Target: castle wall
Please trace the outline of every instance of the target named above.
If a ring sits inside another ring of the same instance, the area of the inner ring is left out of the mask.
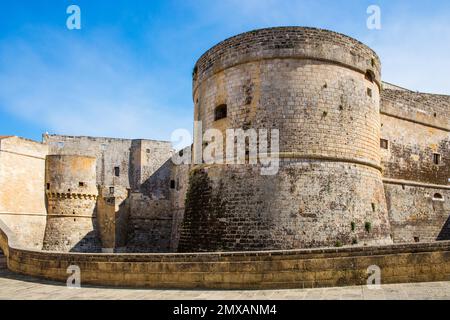
[[[124,250],[142,252],[162,252],[170,250],[171,224],[172,215],[170,204],[170,174],[168,161],[173,153],[170,142],[147,140],[136,140],[105,138],[58,136],[54,135],[46,135],[43,139],[49,143],[50,150],[56,154],[70,155],[72,154],[95,157],[97,159],[96,176],[97,184],[102,186],[104,195],[99,204],[99,224],[103,241],[114,248],[104,248],[108,250]],[[112,204],[107,201],[113,201],[116,210],[114,219],[111,210]],[[129,190],[133,191],[129,198]],[[115,168],[119,168],[118,175]],[[114,234],[108,234],[108,230]]]
[[[382,96],[381,119],[382,125],[381,138],[388,141],[387,149],[381,148],[383,172],[388,207],[394,241],[403,242],[446,240],[450,239],[450,228],[449,224],[450,212],[450,197],[450,97],[418,93],[407,91],[384,90]],[[434,154],[440,154],[440,164],[434,164]],[[434,197],[439,194],[443,199]]]
[[[450,240],[450,187],[447,189],[386,183],[385,188],[388,207],[393,236],[394,241],[399,243],[418,242],[432,242],[438,240]],[[436,194],[442,195],[443,199],[435,198]]]
[[[170,142],[146,140],[135,140],[111,138],[63,136],[57,135],[44,135],[44,141],[49,144],[50,154],[67,155],[75,155],[95,157],[97,159],[96,178],[98,185],[107,186],[119,186],[118,191],[122,190],[126,194],[128,188],[134,191],[139,190],[142,184],[161,166],[170,158],[172,150]],[[119,171],[117,176],[115,168]],[[121,193],[116,196],[123,196]]]
[[[26,247],[35,248],[42,248],[46,219],[45,194],[45,157],[48,151],[47,146],[40,143],[16,137],[4,137],[0,139],[0,218],[15,234],[20,244]]]
[[[141,193],[131,193],[130,198],[130,213],[128,225],[127,252],[170,252],[170,246],[172,227],[172,215],[170,199],[153,199]]]
[[[102,251],[107,252],[121,252],[126,251],[127,233],[130,209],[130,202],[128,192],[126,197],[119,197],[110,193],[109,188],[100,188],[99,192],[99,196],[97,200],[97,217],[101,241],[102,243]]]
[[[97,223],[96,208],[98,193],[96,182],[96,159],[91,157],[53,155],[49,155],[46,161],[46,192],[48,213],[43,248],[44,250],[57,251],[90,252],[99,252],[101,249],[100,236]]]
[[[380,170],[379,61],[375,53],[355,40],[323,30],[296,28],[273,28],[246,33],[224,41],[201,57],[195,68],[194,85],[195,119],[202,122],[204,130],[211,128],[222,130],[229,128],[278,129],[280,133],[280,168],[277,175],[262,177],[258,165],[236,166],[211,165],[192,168],[180,243],[180,251],[279,249],[342,245],[360,243],[390,243],[389,224]],[[221,104],[227,104],[227,118],[214,122],[214,109]]]

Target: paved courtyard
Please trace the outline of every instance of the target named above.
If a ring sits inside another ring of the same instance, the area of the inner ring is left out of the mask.
[[[275,299],[281,300],[288,299],[296,300],[329,299],[342,300],[355,299],[363,300],[382,299],[441,299],[450,300],[450,282],[384,285],[378,290],[371,290],[364,286],[338,288],[281,290],[241,291],[197,290],[162,290],[84,287],[77,289],[70,289],[60,283],[45,281],[25,276],[17,275],[3,268],[0,272],[0,299],[44,299],[71,300],[86,299],[90,300],[97,299],[112,299],[116,300],[127,299],[172,300],[178,299],[215,300],[232,300]]]

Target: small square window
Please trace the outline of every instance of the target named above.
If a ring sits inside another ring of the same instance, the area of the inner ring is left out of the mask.
[[[389,147],[389,141],[385,139],[381,139],[380,142],[380,147],[383,149],[388,149]]]
[[[215,108],[214,113],[214,120],[217,121],[223,119],[227,117],[227,105],[223,104]]]
[[[85,183],[83,182],[79,182],[79,187],[84,187],[85,185]]]
[[[439,165],[441,162],[441,155],[436,153],[434,154],[433,155],[433,162],[435,165]]]
[[[117,177],[121,176],[120,175],[120,167],[115,167],[114,170],[114,175]]]

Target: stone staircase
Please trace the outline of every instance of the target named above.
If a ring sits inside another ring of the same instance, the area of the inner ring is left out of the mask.
[[[0,270],[2,270],[7,269],[7,265],[6,258],[1,250],[0,251]]]

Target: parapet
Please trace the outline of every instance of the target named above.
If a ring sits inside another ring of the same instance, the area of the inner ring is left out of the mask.
[[[321,29],[302,27],[275,27],[277,28],[260,29],[237,35],[221,42],[202,55],[196,64],[193,71],[194,91],[203,80],[215,73],[233,66],[249,62],[267,59],[286,58],[309,59],[334,62],[365,73],[370,70],[375,82],[381,87],[381,65],[379,57],[372,49],[360,42],[343,34]]]

